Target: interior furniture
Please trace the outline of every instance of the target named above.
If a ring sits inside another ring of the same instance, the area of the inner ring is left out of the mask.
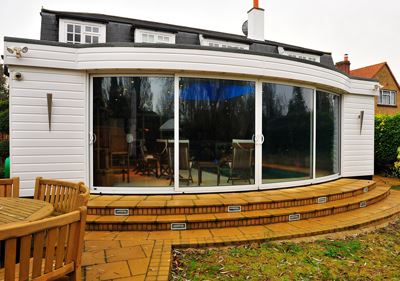
[[[252,165],[254,149],[254,142],[251,140],[246,140],[232,139],[232,160],[228,163],[230,167],[230,173],[227,182],[232,181],[233,185],[235,180],[244,180],[251,184],[252,172]]]
[[[0,226],[4,224],[26,221],[33,221],[45,218],[49,216],[53,213],[54,208],[52,204],[44,201],[22,198],[0,197]]]
[[[180,140],[179,143],[179,179],[187,182],[188,186],[193,180],[191,171],[192,167],[192,163],[190,159],[189,150],[189,140]],[[168,148],[167,146],[168,156],[168,160],[170,172],[170,185],[172,185],[174,178],[173,174],[174,172],[174,142],[172,142],[174,141],[168,142]]]
[[[70,279],[76,281],[81,279],[81,259],[82,253],[86,219],[86,207],[80,207],[79,209],[66,214],[37,221],[31,222],[7,224],[0,227],[0,242],[4,243],[5,247],[4,267],[0,269],[0,280],[30,280],[34,281],[43,280],[53,280],[68,275]]]
[[[34,199],[45,201],[53,204],[54,208],[54,214],[57,215],[70,212],[75,210],[82,206],[86,206],[89,199],[90,192],[88,187],[82,182],[76,183],[65,181],[50,179],[44,179],[41,177],[37,177],[35,187]]]
[[[219,162],[205,161],[199,161],[198,163],[197,161],[198,175],[198,185],[200,186],[202,182],[202,173],[204,169],[208,169],[213,168],[211,169],[216,169],[217,173],[217,186],[221,185],[220,184],[220,164]]]
[[[15,178],[5,179],[0,179],[0,197],[19,197],[19,177],[13,177]]]

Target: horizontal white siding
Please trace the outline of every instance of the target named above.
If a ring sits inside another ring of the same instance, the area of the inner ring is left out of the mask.
[[[87,89],[86,72],[39,68],[13,67],[11,72],[20,71],[23,75],[23,81],[10,80],[10,143],[11,165],[11,176],[19,176],[21,180],[21,196],[32,196],[36,176],[87,182],[87,151],[86,147],[88,122],[87,114],[88,106],[86,95]],[[52,121],[51,132],[49,129],[47,107],[47,93],[53,93]],[[9,76],[13,78],[13,73]]]
[[[31,66],[53,68],[80,70],[105,70],[112,69],[127,70],[127,74],[131,70],[139,69],[144,72],[158,70],[173,72],[180,71],[224,73],[234,75],[245,75],[286,80],[290,80],[335,88],[349,93],[365,95],[376,95],[374,88],[375,82],[351,79],[339,72],[307,63],[280,58],[250,54],[209,50],[166,48],[132,47],[103,47],[73,48],[33,44],[24,44],[30,50],[19,59],[5,51],[5,63],[9,65]],[[64,83],[63,91],[76,91],[77,83],[66,83],[59,78],[56,83],[52,86],[54,90],[59,89]],[[5,42],[5,47],[21,46],[21,43]],[[31,82],[36,82],[35,77],[31,76],[32,81],[27,81],[25,88],[32,88]]]
[[[374,96],[347,95],[343,95],[342,112],[342,176],[365,176],[374,174]],[[359,116],[361,111],[364,111],[364,119],[361,134],[360,131],[360,120]]]

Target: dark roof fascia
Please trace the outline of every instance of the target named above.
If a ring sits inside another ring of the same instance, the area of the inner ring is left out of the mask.
[[[11,42],[43,45],[63,47],[79,49],[87,48],[104,47],[139,47],[161,48],[182,49],[192,49],[207,50],[231,53],[238,53],[262,56],[271,57],[304,63],[327,69],[335,71],[345,75],[353,79],[366,81],[377,82],[377,79],[372,79],[350,76],[345,73],[340,71],[335,67],[330,67],[316,62],[300,59],[293,57],[272,53],[262,53],[253,51],[238,49],[219,48],[215,47],[192,45],[166,44],[133,43],[123,42],[112,42],[96,44],[75,44],[51,41],[31,39],[11,37],[4,37],[4,42]]]
[[[288,50],[319,55],[325,55],[323,54],[331,55],[331,53],[287,44],[278,42],[265,40],[266,41],[261,41],[249,39],[246,36],[234,34],[208,30],[189,27],[156,22],[121,17],[101,14],[87,13],[72,12],[48,10],[42,8],[41,12],[50,13],[54,14],[60,17],[75,19],[86,21],[92,21],[106,23],[111,21],[114,22],[127,23],[140,28],[172,32],[173,33],[181,32],[196,33],[204,35],[205,37],[222,40],[229,40],[241,43],[251,44],[255,43],[271,45],[278,47],[280,46]]]

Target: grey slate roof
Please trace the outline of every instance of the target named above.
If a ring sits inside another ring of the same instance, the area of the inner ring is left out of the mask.
[[[207,30],[189,27],[156,22],[122,17],[102,14],[76,12],[60,11],[48,10],[42,8],[41,15],[48,14],[56,15],[59,18],[66,18],[87,21],[92,21],[102,23],[114,23],[129,24],[133,26],[133,28],[140,28],[170,32],[175,33],[200,34],[207,38],[223,40],[252,45],[253,44],[263,45],[270,50],[279,46],[285,48],[285,50],[296,51],[296,52],[312,54],[320,56],[326,55],[331,57],[331,53],[311,49],[273,41],[266,40],[266,42],[248,39],[247,36]],[[43,26],[43,20],[42,23],[42,31],[44,28],[51,29]]]

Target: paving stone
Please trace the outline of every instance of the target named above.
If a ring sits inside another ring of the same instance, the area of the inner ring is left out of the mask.
[[[90,241],[85,241],[85,251],[95,251],[109,249],[120,248],[121,246],[119,241],[112,240],[106,241],[108,240],[88,240]]]
[[[86,280],[106,280],[119,278],[132,276],[131,275],[130,270],[126,261],[122,261],[118,262],[112,262],[103,264],[88,266],[86,268]]]
[[[146,258],[146,255],[141,246],[133,246],[131,247],[127,247],[112,249],[105,250],[106,258],[108,262],[120,261],[125,260],[132,259],[133,257],[138,258]]]
[[[147,273],[148,265],[149,267],[150,258],[139,258],[141,259],[128,260],[128,262],[131,272],[133,276],[138,275],[142,275]]]
[[[104,250],[99,250],[95,251],[87,251],[82,253],[82,266],[86,266],[90,265],[106,263]]]

